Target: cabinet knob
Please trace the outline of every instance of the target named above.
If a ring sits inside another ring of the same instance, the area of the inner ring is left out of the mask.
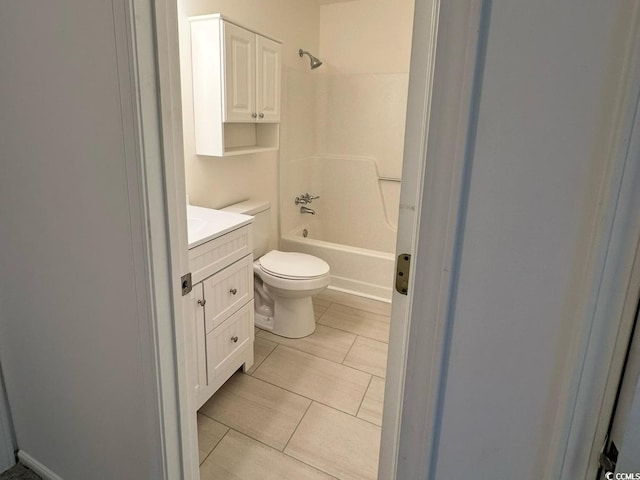
[[[251,116],[253,117],[251,118],[257,118],[257,113],[253,112]]]
[[[232,339],[233,343],[237,343],[239,338],[237,337],[239,336],[233,336],[232,338],[231,336],[231,341]]]
[[[204,307],[206,303],[206,299],[198,299],[197,302],[200,306]]]
[[[233,295],[236,295],[237,293],[237,289],[233,288],[228,291]]]
[[[259,118],[264,118],[264,113],[260,113],[259,116]]]

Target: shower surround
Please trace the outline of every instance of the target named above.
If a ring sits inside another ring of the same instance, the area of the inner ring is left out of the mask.
[[[280,245],[282,249],[308,253],[324,259],[331,265],[333,288],[388,301],[391,297],[400,186],[408,78],[408,73],[328,73],[319,75],[320,71],[305,73],[285,71],[284,87],[289,93],[285,102],[280,165]],[[301,214],[294,202],[295,197],[307,192],[321,197],[311,205],[316,215]],[[306,238],[301,234],[305,228],[309,234]]]

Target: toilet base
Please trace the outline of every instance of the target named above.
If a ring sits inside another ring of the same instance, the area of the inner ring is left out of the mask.
[[[267,330],[276,335],[288,338],[302,338],[310,335],[315,331],[316,325],[311,296],[301,298],[276,298],[274,302],[274,313],[273,317],[267,317],[256,312],[255,319],[255,323],[257,327]]]
[[[270,333],[273,329],[273,317],[264,315],[256,311],[254,318],[255,318],[254,322],[255,326],[263,330],[270,331]]]

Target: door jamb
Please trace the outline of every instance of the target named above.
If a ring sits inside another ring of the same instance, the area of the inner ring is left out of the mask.
[[[637,300],[636,296],[640,288],[640,211],[637,207],[640,203],[640,81],[640,6],[635,4],[627,54],[627,78],[620,100],[619,123],[615,132],[613,159],[610,166],[609,188],[604,199],[604,211],[601,229],[603,233],[594,255],[596,262],[602,263],[592,283],[593,299],[587,312],[580,338],[581,346],[575,351],[584,356],[576,361],[572,387],[562,432],[564,442],[560,451],[563,455],[558,459],[560,479],[595,478],[598,468],[598,458],[613,410],[617,388],[624,363],[624,357],[629,340]]]
[[[640,239],[640,191],[637,187],[640,179],[640,8],[636,2],[630,21],[630,28],[625,55],[626,72],[622,75],[616,115],[616,123],[611,137],[610,158],[600,197],[602,206],[590,258],[591,272],[584,309],[584,318],[573,350],[575,356],[568,372],[570,383],[564,402],[564,410],[559,413],[559,423],[553,443],[558,456],[549,460],[545,477],[566,480],[581,478],[595,478],[598,468],[598,458],[612,413],[626,349],[629,339],[636,303],[630,309],[628,305],[640,286],[637,264]]]
[[[155,330],[156,376],[163,454],[164,479],[180,478],[187,480],[199,480],[197,431],[194,389],[189,387],[193,373],[187,361],[187,333],[189,314],[188,297],[181,296],[181,276],[188,272],[186,202],[184,173],[177,20],[177,0],[165,0],[150,2],[143,0],[127,0],[129,10],[130,60],[135,77],[132,81],[137,103],[138,138],[143,159],[140,190],[144,198],[147,242],[150,246],[149,271],[154,307]]]
[[[449,311],[455,280],[458,240],[460,235],[468,170],[467,151],[472,139],[477,97],[483,60],[482,55],[490,2],[442,2],[435,0],[431,12],[427,11],[429,2],[417,2],[415,11],[403,169],[403,186],[401,194],[397,252],[412,252],[412,265],[407,298],[394,291],[382,434],[382,446],[378,479],[383,480],[401,478],[427,478],[432,472],[437,444],[437,420],[440,408],[438,397],[444,372]]]

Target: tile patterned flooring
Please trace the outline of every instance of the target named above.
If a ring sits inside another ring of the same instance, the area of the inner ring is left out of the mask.
[[[258,329],[256,334],[254,366],[246,373],[237,372],[198,412],[198,426],[201,480],[303,480],[310,479],[375,480],[377,473],[390,311],[390,304],[328,290],[313,299],[317,325],[315,333],[303,339],[286,339]]]

